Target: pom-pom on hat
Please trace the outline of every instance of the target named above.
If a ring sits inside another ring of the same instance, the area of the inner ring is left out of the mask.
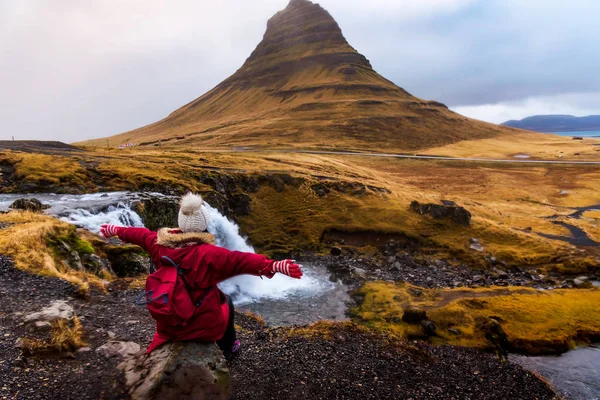
[[[207,230],[210,218],[207,208],[203,204],[203,198],[199,195],[189,193],[182,197],[180,204],[180,208],[178,218],[179,229],[184,233],[191,232],[203,232]]]

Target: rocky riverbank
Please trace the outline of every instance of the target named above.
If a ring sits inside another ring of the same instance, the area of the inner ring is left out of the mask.
[[[487,267],[483,269],[475,269],[457,260],[445,260],[421,254],[418,249],[408,249],[396,242],[390,241],[380,253],[365,254],[349,248],[332,247],[332,255],[322,256],[309,255],[305,257],[306,261],[322,265],[330,271],[335,279],[339,279],[352,288],[357,288],[365,282],[378,280],[394,282],[407,282],[417,286],[428,288],[481,288],[495,286],[505,287],[510,286],[520,286],[546,290],[591,287],[591,281],[600,280],[600,275],[581,276],[560,274],[556,272],[546,272],[536,268],[509,267],[493,258],[489,258]]]

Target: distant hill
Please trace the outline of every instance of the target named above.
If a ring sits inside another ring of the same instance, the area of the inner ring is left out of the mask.
[[[445,145],[468,139],[488,138],[513,132],[509,128],[470,119],[455,113],[439,102],[420,100],[377,73],[368,60],[348,43],[336,21],[319,5],[306,0],[291,0],[287,7],[273,16],[268,22],[264,37],[240,69],[207,93],[153,124],[108,138],[111,146],[132,142],[137,146],[170,145],[193,147],[227,147],[242,146],[276,148],[311,148],[325,149],[338,148],[362,150],[413,150]],[[102,146],[107,144],[106,139],[97,139],[79,144]]]
[[[51,153],[55,152],[76,151],[81,151],[80,148],[58,141],[48,141],[26,140],[18,140],[14,141],[4,140],[0,140],[0,149],[15,150],[29,152],[49,152]]]
[[[511,120],[503,123],[502,125],[517,128],[541,132],[550,132],[591,131],[600,130],[600,115],[594,115],[583,117],[577,117],[570,115],[538,115],[525,118],[521,120]]]

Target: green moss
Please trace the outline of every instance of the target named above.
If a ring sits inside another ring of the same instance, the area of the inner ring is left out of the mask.
[[[80,255],[95,254],[95,250],[91,243],[86,240],[79,237],[74,226],[68,226],[67,232],[61,232],[61,234],[51,235],[46,239],[48,245],[54,252],[56,256],[60,256],[67,251],[66,245],[71,251],[75,251]]]

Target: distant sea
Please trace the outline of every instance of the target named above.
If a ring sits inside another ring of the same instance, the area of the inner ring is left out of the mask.
[[[573,137],[571,136],[588,137],[593,137],[600,138],[600,131],[571,131],[569,132],[548,132],[548,133],[562,136],[566,136]]]

